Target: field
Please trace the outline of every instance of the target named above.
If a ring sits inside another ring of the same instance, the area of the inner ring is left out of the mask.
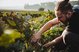
[[[53,19],[54,17],[55,19],[55,15],[53,11],[19,11],[5,10],[1,10],[0,13],[0,51],[3,52],[14,52],[12,51],[17,52],[50,52],[51,50],[51,48],[48,49],[44,48],[36,43],[35,45],[33,44],[32,46],[31,40],[30,40],[32,35],[38,31],[46,22]],[[43,45],[44,44],[52,40],[58,36],[61,35],[62,31],[64,28],[63,24],[62,23],[60,24],[50,28],[49,30],[42,34],[42,37],[39,43]]]

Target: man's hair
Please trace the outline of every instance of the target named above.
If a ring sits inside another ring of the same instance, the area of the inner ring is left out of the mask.
[[[72,6],[69,2],[69,0],[62,0],[64,1],[59,1],[56,6],[56,9],[55,10],[59,11],[60,10],[62,12],[68,11],[68,10],[72,11]]]

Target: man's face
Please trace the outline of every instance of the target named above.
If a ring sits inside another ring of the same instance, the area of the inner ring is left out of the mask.
[[[68,12],[67,12],[55,11],[56,18],[57,16],[59,20],[64,23],[67,21],[70,16],[68,14]]]

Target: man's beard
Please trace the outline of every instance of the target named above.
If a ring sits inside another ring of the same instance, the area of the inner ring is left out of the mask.
[[[65,22],[61,21],[66,27],[68,25],[68,21],[63,21]]]
[[[68,24],[69,19],[66,17],[65,16],[66,20],[65,21],[61,21],[66,27]]]

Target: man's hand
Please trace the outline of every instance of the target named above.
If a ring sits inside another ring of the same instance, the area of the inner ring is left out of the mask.
[[[42,46],[48,48],[52,46],[53,43],[51,42],[49,42],[45,44]]]
[[[33,34],[33,35],[31,39],[31,42],[34,43],[35,43],[40,40],[41,36],[41,34],[40,33],[37,33]]]

